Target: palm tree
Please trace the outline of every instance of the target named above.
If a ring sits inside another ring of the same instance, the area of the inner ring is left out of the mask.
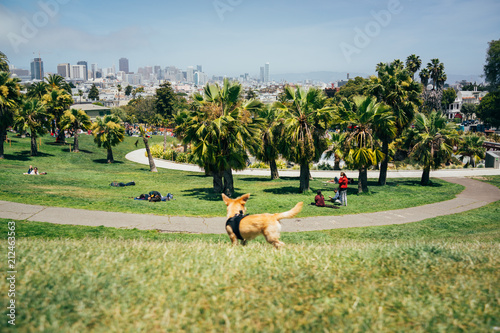
[[[148,141],[148,136],[147,138],[146,132],[142,126],[139,126],[139,130],[142,138],[145,145],[146,150],[148,158],[150,169],[151,172],[158,172],[156,168],[154,160],[152,155],[150,149]]]
[[[10,77],[10,73],[2,71],[0,74],[0,159],[4,159],[4,143],[7,133],[7,128],[13,124],[15,112],[18,106],[21,97],[20,92],[19,79]]]
[[[74,137],[74,145],[73,152],[79,152],[78,130],[87,130],[91,128],[92,124],[90,118],[86,113],[86,112],[80,109],[79,110],[75,109],[71,109],[65,111],[61,119],[60,126],[61,124],[62,129],[69,128],[73,129]]]
[[[112,150],[112,147],[115,146],[124,140],[124,127],[120,123],[120,119],[115,115],[107,115],[103,118],[97,117],[91,128],[94,138],[94,142],[100,147],[107,149],[107,163],[113,163],[114,161]]]
[[[57,74],[48,74],[48,76],[44,78],[47,82],[48,86],[48,90],[58,89],[62,89],[69,93],[70,94],[72,93],[71,88],[68,83],[67,83],[63,77]]]
[[[9,72],[8,58],[7,57],[4,53],[0,51],[0,72]]]
[[[78,90],[78,94],[80,98],[80,104],[82,101],[83,91],[80,89]]]
[[[217,84],[207,84],[204,88],[204,96],[196,92],[193,96],[196,107],[188,111],[188,119],[183,119],[185,123],[177,126],[175,130],[177,135],[182,138],[183,144],[191,143],[192,152],[199,165],[213,176],[213,189],[218,193],[223,192],[230,197],[234,193],[232,170],[244,170],[248,159],[247,150],[251,144],[255,143],[258,135],[260,119],[250,117],[262,104],[257,101],[244,102],[240,99],[242,90],[241,85],[237,83],[231,83],[226,79],[221,87]]]
[[[432,111],[428,117],[422,113],[418,113],[415,118],[414,128],[410,130],[409,136],[409,140],[414,144],[409,156],[423,164],[423,173],[421,179],[421,185],[424,186],[428,185],[430,180],[430,172],[431,168],[438,169],[442,162],[450,157],[452,152],[452,148],[448,143],[449,139],[455,131],[454,128],[455,125],[447,122],[447,118],[439,112]]]
[[[430,77],[433,81],[433,90],[437,90],[435,89],[438,88],[438,83],[444,72],[444,65],[437,58],[433,58],[427,65],[427,69],[429,70]]]
[[[300,184],[299,191],[302,193],[310,190],[309,184],[310,176],[309,164],[318,161],[323,153],[328,147],[327,132],[332,120],[332,113],[333,107],[325,107],[326,101],[326,97],[323,91],[315,88],[310,88],[307,92],[300,86],[294,91],[290,86],[286,86],[284,90],[285,98],[288,102],[284,103],[275,102],[275,107],[283,111],[284,125],[280,150],[285,158],[290,161],[300,164]]]
[[[65,139],[64,130],[60,123],[61,118],[64,113],[74,102],[71,95],[66,91],[60,88],[55,87],[50,90],[42,97],[42,101],[46,106],[48,113],[53,116],[52,131],[55,132],[55,126],[59,131],[56,142],[60,143],[64,143]]]
[[[18,130],[23,132],[30,131],[31,141],[31,156],[37,156],[38,154],[37,144],[36,140],[38,136],[42,136],[47,133],[47,131],[50,125],[48,120],[48,116],[44,105],[37,99],[30,98],[23,103],[22,108],[20,108],[15,118],[14,127]]]
[[[424,91],[428,90],[427,89],[428,84],[430,76],[430,72],[427,68],[423,68],[420,72],[419,75],[421,82],[423,86]]]
[[[385,185],[386,183],[389,158],[389,146],[396,137],[402,134],[404,130],[411,123],[418,108],[421,103],[419,96],[421,92],[421,85],[413,81],[408,70],[404,68],[396,61],[378,68],[378,77],[371,77],[368,91],[377,97],[378,102],[383,102],[391,107],[394,116],[394,120],[397,128],[397,132],[387,131],[383,128],[377,130],[377,137],[382,140],[382,151],[385,157],[380,165],[379,185]]]
[[[469,164],[475,167],[477,162],[485,158],[486,148],[482,147],[485,140],[483,136],[480,136],[475,134],[466,135],[462,136],[462,140],[461,141],[459,150],[456,155],[462,155],[462,160],[463,164],[467,160]]]
[[[42,81],[36,83],[29,86],[27,90],[27,96],[31,98],[37,98],[41,100],[44,95],[48,92],[49,87],[47,83]]]
[[[381,131],[382,128],[392,136],[396,132],[396,128],[393,115],[390,107],[382,103],[377,103],[376,98],[371,96],[357,96],[353,97],[354,104],[346,100],[342,101],[335,114],[336,121],[346,125],[351,126],[351,132],[347,135],[346,142],[346,150],[345,159],[348,164],[359,170],[358,187],[358,193],[368,192],[367,179],[367,171],[369,166],[377,164],[380,160],[384,158],[384,154],[379,149],[375,147],[375,140],[374,133]]]
[[[119,104],[120,100],[120,95],[122,90],[122,86],[119,84],[117,85],[118,95],[118,107],[120,103]]]
[[[339,133],[341,132],[334,132],[330,134],[331,138],[329,140],[329,147],[326,153],[325,158],[329,158],[334,155],[334,170],[341,170],[340,166],[340,162],[344,157],[344,148],[345,142],[347,138],[347,133],[345,132]]]
[[[422,62],[419,56],[416,56],[415,54],[411,54],[413,55],[408,56],[406,60],[406,68],[411,74],[412,80],[414,80],[414,76],[416,72],[420,69]]]
[[[263,125],[260,134],[260,138],[258,148],[254,153],[256,158],[261,161],[270,165],[271,179],[278,179],[279,175],[276,161],[279,156],[279,152],[278,145],[279,147],[280,134],[282,131],[282,126],[283,122],[279,111],[271,105],[267,105],[267,106],[258,111],[258,115],[263,121]]]

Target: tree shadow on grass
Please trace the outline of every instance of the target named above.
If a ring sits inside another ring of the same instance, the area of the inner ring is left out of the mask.
[[[32,159],[32,157],[31,156],[21,155],[15,154],[17,155],[5,154],[4,155],[4,160],[17,161],[31,161]]]
[[[220,201],[222,200],[221,195],[220,193],[215,193],[212,188],[193,188],[191,189],[183,190],[184,195],[194,197],[194,198],[206,201]]]
[[[117,161],[116,159],[113,163],[108,163],[108,160],[106,159],[96,159],[94,160],[93,161],[93,162],[101,164],[122,164],[125,162],[121,161]]]
[[[47,157],[54,157],[55,155],[47,153],[41,152],[43,151],[38,151],[37,156],[31,156],[31,152],[30,150],[26,150],[24,151],[20,151],[18,155],[22,158],[19,160],[26,160],[23,158],[34,159],[32,158]]]
[[[300,194],[299,193],[299,187],[297,186],[283,186],[283,187],[267,189],[264,189],[263,192],[267,193],[271,193],[277,195]]]
[[[87,154],[93,154],[94,152],[87,150],[83,149],[79,149],[79,152]],[[75,151],[71,150],[71,152],[69,148],[65,148],[61,150],[64,152],[69,152],[73,153]]]

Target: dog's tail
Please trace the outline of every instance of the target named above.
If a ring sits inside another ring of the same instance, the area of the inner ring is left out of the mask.
[[[301,210],[303,205],[303,202],[300,202],[296,204],[295,207],[290,210],[286,212],[274,214],[275,218],[278,220],[289,218],[291,218],[298,214]]]

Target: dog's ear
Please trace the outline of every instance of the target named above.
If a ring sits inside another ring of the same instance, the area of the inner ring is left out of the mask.
[[[246,193],[248,194],[245,194],[239,198],[241,200],[246,203],[246,200],[247,202],[250,196],[250,193]]]
[[[222,194],[222,198],[226,205],[229,205],[232,201],[232,199],[231,199],[223,193]]]

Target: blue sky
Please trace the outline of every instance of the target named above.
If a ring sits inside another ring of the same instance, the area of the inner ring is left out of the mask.
[[[0,49],[8,56],[10,63],[20,68],[28,68],[32,58],[40,52],[46,72],[54,72],[58,63],[84,61],[103,67],[118,66],[118,58],[125,57],[129,59],[131,72],[148,65],[175,66],[182,68],[200,64],[208,74],[236,76],[247,72],[257,76],[260,66],[269,61],[272,73],[299,73],[313,71],[329,71],[373,74],[377,63],[406,58],[409,54],[418,54],[425,65],[431,58],[438,58],[444,63],[447,74],[482,75],[488,41],[500,38],[500,0],[465,1],[461,0],[390,0],[386,1],[362,0],[339,1],[253,0],[116,1],[76,0],[0,0]]]

